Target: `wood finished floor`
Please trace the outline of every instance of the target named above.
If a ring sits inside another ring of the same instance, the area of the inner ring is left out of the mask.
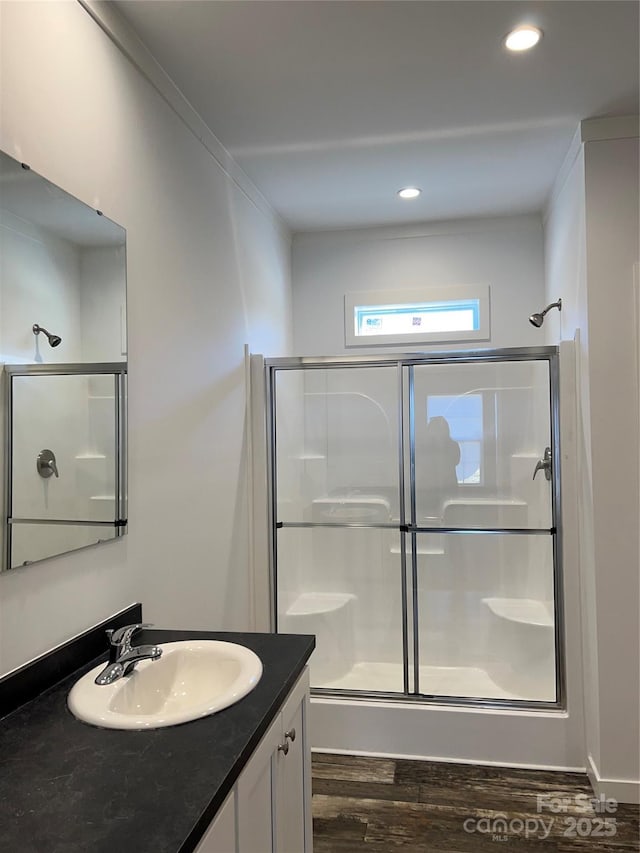
[[[634,853],[640,852],[638,806],[619,804],[615,813],[579,811],[584,800],[575,800],[576,795],[594,796],[586,775],[414,761],[325,754],[313,754],[313,787],[314,853],[459,853],[477,853],[518,850],[522,853]],[[567,798],[567,812],[554,814],[550,811],[537,812],[538,795]],[[501,818],[507,821],[507,834],[494,820]],[[594,832],[611,832],[615,827],[615,835],[605,837]]]

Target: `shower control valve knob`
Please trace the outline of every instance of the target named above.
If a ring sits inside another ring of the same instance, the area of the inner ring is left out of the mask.
[[[547,446],[544,453],[543,459],[538,461],[535,467],[533,475],[534,481],[538,472],[542,470],[547,480],[551,480],[551,469],[552,465],[551,448]]]
[[[36,462],[36,468],[39,475],[46,479],[55,474],[56,479],[59,475],[55,454],[50,449],[43,449],[38,455]]]

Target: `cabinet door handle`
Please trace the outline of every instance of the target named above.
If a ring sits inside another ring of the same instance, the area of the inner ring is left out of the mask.
[[[282,752],[286,757],[287,753],[288,755],[289,747],[290,749],[288,740],[285,740],[285,742],[281,744],[278,745],[277,749]]]
[[[295,741],[296,737],[296,732],[295,728],[291,728],[289,731],[285,732],[285,739],[289,739],[293,742]]]

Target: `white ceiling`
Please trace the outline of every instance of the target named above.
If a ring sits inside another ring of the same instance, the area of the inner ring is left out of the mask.
[[[550,0],[546,2],[467,0],[283,0],[118,0],[117,6],[200,115],[293,230],[338,228],[537,211],[543,206],[580,119],[638,113],[638,3],[633,0]],[[514,55],[502,48],[503,35],[519,23],[535,24],[545,32],[542,42],[529,53]],[[408,183],[424,189],[419,200],[402,202],[395,191]]]

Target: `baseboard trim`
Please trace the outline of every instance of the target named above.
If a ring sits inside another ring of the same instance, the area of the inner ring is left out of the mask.
[[[609,779],[602,778],[592,755],[588,754],[587,774],[595,794],[598,796],[603,795],[607,798],[611,798],[623,803],[640,804],[640,780],[631,780]]]

